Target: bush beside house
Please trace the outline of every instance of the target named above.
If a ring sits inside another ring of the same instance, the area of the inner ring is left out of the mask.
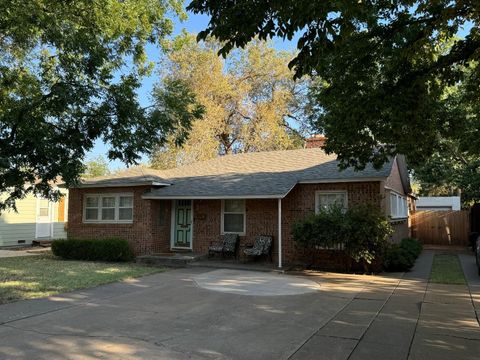
[[[54,255],[70,260],[108,261],[111,262],[124,262],[133,260],[134,256],[129,244],[127,240],[119,238],[107,238],[105,239],[70,239],[66,240],[62,239],[53,241],[52,246],[52,251]]]
[[[297,247],[303,249],[305,253],[311,255],[309,266],[316,266],[315,260],[319,256],[319,252],[323,252],[322,257],[334,258],[339,267],[335,270],[354,271],[360,266],[365,271],[378,270],[381,259],[388,245],[388,240],[393,230],[387,219],[376,206],[366,204],[354,205],[346,211],[339,207],[333,207],[322,210],[318,213],[298,222],[293,225],[292,234]]]
[[[415,238],[405,238],[398,244],[391,244],[388,240],[393,230],[387,219],[378,208],[368,205],[356,205],[345,211],[338,207],[329,208],[296,223],[292,226],[292,235],[298,248],[303,250],[302,262],[310,267],[321,268],[325,270],[355,271],[359,270],[370,271],[407,271],[411,269],[422,250],[422,244]]]
[[[411,269],[422,250],[422,245],[417,239],[411,238],[405,238],[398,244],[391,244],[387,250],[384,259],[384,266],[386,271],[396,272],[397,271],[407,271]]]

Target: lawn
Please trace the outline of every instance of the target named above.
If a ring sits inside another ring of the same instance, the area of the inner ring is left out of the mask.
[[[44,297],[79,289],[141,276],[166,270],[161,268],[148,267],[132,263],[110,263],[62,260],[50,255],[4,258],[0,258],[0,304],[25,299]]]
[[[430,282],[434,283],[451,284],[466,284],[466,282],[462,268],[459,260],[457,255],[453,254],[437,254],[434,256],[432,268],[430,276]]]

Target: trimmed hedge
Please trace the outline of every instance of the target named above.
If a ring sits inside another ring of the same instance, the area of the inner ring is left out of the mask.
[[[405,238],[398,244],[392,244],[387,250],[385,255],[384,264],[385,270],[390,272],[407,271],[411,269],[415,263],[415,261],[420,254],[422,250],[423,246],[417,239],[411,238]]]
[[[72,260],[104,261],[113,262],[124,262],[133,260],[134,256],[127,240],[119,238],[106,238],[102,239],[70,239],[66,240],[62,239],[53,241],[51,246],[53,254],[62,258]]]

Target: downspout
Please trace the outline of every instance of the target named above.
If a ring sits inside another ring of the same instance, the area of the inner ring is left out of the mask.
[[[282,268],[282,213],[281,198],[279,198],[278,201],[278,268]]]

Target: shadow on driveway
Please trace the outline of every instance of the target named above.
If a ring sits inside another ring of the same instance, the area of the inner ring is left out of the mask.
[[[208,278],[209,270],[202,267],[174,270],[125,282],[112,284],[45,299],[30,300],[0,306],[0,358],[17,359],[253,359],[419,359],[430,350],[430,358],[470,359],[478,348],[478,326],[465,290],[452,297],[442,296],[451,293],[449,289],[429,286],[428,281],[433,255],[432,251],[424,251],[411,273],[383,276],[317,273],[301,279],[312,281],[319,289],[309,293],[288,296],[259,294],[248,296],[209,290],[198,286],[193,278]],[[295,279],[291,276],[274,274],[280,278]]]

